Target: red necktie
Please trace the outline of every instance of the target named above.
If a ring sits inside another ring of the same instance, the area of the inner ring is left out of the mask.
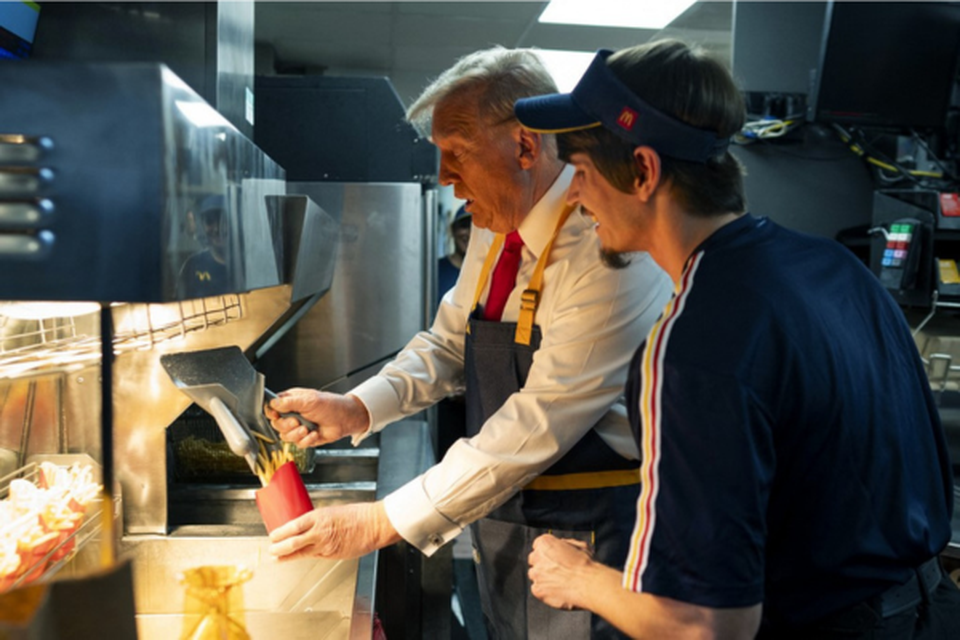
[[[515,285],[521,259],[523,243],[518,231],[515,230],[506,235],[503,249],[492,274],[490,290],[484,309],[484,320],[499,321],[507,300]]]

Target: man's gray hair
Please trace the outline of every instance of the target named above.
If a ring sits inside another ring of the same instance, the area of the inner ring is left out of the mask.
[[[469,54],[461,58],[429,85],[409,108],[406,114],[407,120],[415,126],[422,135],[429,135],[435,106],[448,97],[468,91],[476,91],[478,108],[481,116],[489,125],[515,120],[513,109],[517,99],[557,92],[556,84],[534,49],[507,49],[501,45]]]

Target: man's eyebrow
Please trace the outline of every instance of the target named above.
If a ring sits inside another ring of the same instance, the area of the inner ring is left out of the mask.
[[[476,129],[476,123],[465,116],[457,117],[455,116],[450,118],[442,129],[437,128],[434,132],[436,136],[445,137],[459,136],[467,140],[472,139]],[[434,136],[435,135],[431,135],[431,140]]]
[[[475,139],[471,136],[469,136],[462,132],[456,131],[441,132],[435,137],[440,139],[431,138],[431,142],[437,146],[443,146],[447,148],[462,147],[470,147],[475,143]]]

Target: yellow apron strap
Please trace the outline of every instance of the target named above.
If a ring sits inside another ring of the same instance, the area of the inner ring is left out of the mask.
[[[593,489],[635,485],[640,483],[640,471],[638,467],[634,469],[590,472],[550,476],[546,475],[539,476],[525,486],[523,490],[572,490]]]
[[[567,204],[561,213],[554,231],[553,235],[541,254],[527,288],[522,294],[520,312],[515,333],[515,343],[526,345],[530,344],[536,311],[539,304],[544,270],[549,260],[549,256],[553,245],[561,229],[576,206]],[[487,254],[477,285],[473,302],[468,318],[472,316],[478,305],[480,299],[505,239],[505,234],[496,234]],[[469,318],[466,329],[469,334]]]
[[[515,344],[530,345],[535,316],[539,304],[543,278],[543,273],[548,262],[553,245],[561,229],[576,206],[567,204],[561,213],[552,237],[544,249],[538,261],[527,287],[521,297],[521,305],[515,333]]]

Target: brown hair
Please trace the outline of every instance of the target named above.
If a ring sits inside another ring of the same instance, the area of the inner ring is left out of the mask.
[[[742,128],[745,118],[743,99],[727,69],[699,47],[691,47],[677,40],[663,40],[618,51],[608,58],[608,67],[628,88],[654,108],[694,127],[712,131],[722,138],[731,136]],[[740,163],[727,151],[703,164],[661,156],[662,180],[671,184],[680,203],[691,214],[705,216],[744,211],[746,207]],[[567,160],[577,152],[586,153],[603,176],[618,190],[631,193],[637,175],[633,154],[634,146],[601,126],[557,135],[560,158]]]

